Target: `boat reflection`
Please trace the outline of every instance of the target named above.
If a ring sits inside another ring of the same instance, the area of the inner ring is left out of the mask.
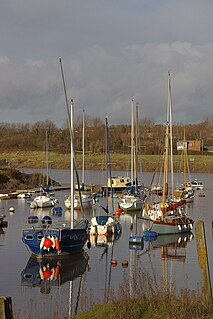
[[[161,248],[161,258],[164,259],[174,259],[180,261],[185,261],[186,256],[186,252],[185,248],[186,248],[188,242],[192,240],[194,237],[193,233],[189,232],[190,233],[181,234],[161,235],[156,238],[144,238],[146,244],[150,245],[149,246],[148,250],[156,249]]]
[[[105,246],[111,247],[115,241],[116,241],[120,238],[121,234],[122,233],[112,233],[107,235],[99,234],[93,235],[91,234],[89,238],[90,238],[90,240],[91,246],[102,247],[107,247]]]
[[[25,268],[21,274],[21,285],[31,287],[40,287],[40,293],[49,294],[52,287],[59,287],[68,281],[72,281],[76,278],[82,275],[86,272],[89,258],[87,253],[84,250],[82,253],[70,255],[65,257],[59,258],[47,258],[39,259],[32,255],[31,255]]]

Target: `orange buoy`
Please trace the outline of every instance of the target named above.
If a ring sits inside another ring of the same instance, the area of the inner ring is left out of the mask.
[[[127,260],[123,260],[122,262],[122,266],[123,268],[127,268],[128,266],[128,261]]]
[[[112,259],[111,263],[113,267],[117,266],[117,260],[116,259]]]
[[[119,215],[119,217],[123,210],[121,209],[123,208],[118,208],[114,213],[114,215],[118,215],[117,216]]]

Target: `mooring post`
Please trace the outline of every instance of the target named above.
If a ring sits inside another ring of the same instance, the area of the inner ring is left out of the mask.
[[[200,220],[196,222],[195,228],[196,240],[198,257],[198,261],[200,266],[201,272],[202,290],[203,296],[207,302],[212,300],[212,294],[210,276],[209,271],[208,256],[206,244],[206,240],[204,222]]]
[[[0,318],[3,319],[13,319],[12,302],[12,301],[11,297],[7,297],[1,296],[0,299]]]

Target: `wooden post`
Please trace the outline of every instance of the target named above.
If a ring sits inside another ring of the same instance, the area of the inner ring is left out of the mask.
[[[210,276],[209,272],[208,257],[206,243],[205,231],[204,222],[200,220],[196,222],[195,229],[196,240],[198,257],[198,261],[200,266],[201,272],[202,290],[203,296],[206,302],[213,300],[212,299],[212,294]]]
[[[3,319],[13,319],[12,305],[12,301],[11,297],[0,297],[0,318]]]

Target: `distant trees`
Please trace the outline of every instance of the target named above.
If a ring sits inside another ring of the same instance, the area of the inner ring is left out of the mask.
[[[0,123],[0,149],[2,152],[13,151],[22,151],[45,150],[45,133],[47,129],[49,133],[49,149],[56,152],[62,153],[69,152],[70,144],[69,132],[68,127],[59,128],[51,121],[40,121],[33,124],[26,123],[24,124],[19,124]],[[164,143],[164,135],[165,129],[164,125],[156,124],[150,119],[139,120],[139,143],[142,154],[159,154],[162,150]],[[106,131],[104,121],[97,117],[93,117],[85,116],[85,152],[96,153],[101,153],[105,152],[106,144]],[[111,152],[130,153],[130,135],[131,130],[130,125],[121,124],[119,125],[110,125],[109,130],[110,146]],[[196,124],[189,124],[185,125],[186,131],[186,136],[187,140],[202,140],[204,146],[213,146],[213,116],[206,118],[203,122]],[[82,118],[75,119],[74,128],[75,148],[77,152],[82,152]],[[178,140],[183,139],[183,124],[175,124],[173,127],[173,141],[175,147]]]

